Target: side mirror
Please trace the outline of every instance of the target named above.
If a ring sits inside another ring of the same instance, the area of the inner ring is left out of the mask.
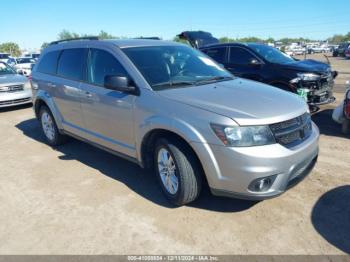
[[[24,75],[24,74],[23,70],[19,69],[17,71],[18,74],[23,75]]]
[[[128,77],[124,76],[111,75],[107,75],[104,79],[104,86],[109,89],[118,91],[126,93],[138,95],[138,91],[136,87],[131,85],[131,81]]]
[[[259,67],[257,66],[261,66],[262,63],[258,60],[254,58],[252,60],[251,58],[249,65]]]

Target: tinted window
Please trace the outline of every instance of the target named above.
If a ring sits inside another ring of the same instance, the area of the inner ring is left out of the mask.
[[[205,55],[201,52],[185,46],[175,46],[158,46],[140,47],[126,48],[122,49],[138,69],[154,90],[161,90],[169,88],[186,87],[218,81],[232,80],[232,75],[222,68],[213,60]]]
[[[262,57],[268,61],[272,63],[283,64],[287,64],[295,61],[294,59],[286,54],[275,48],[267,45],[259,44],[249,44],[247,45]]]
[[[61,55],[59,60],[57,74],[66,78],[74,80],[82,80],[85,78],[83,77],[85,62],[86,55],[86,50],[81,48],[77,48],[79,49],[68,49],[63,51]]]
[[[37,71],[44,73],[51,74],[55,74],[56,72],[57,64],[57,60],[59,56],[60,52],[61,51],[55,51],[45,54],[44,56],[40,62],[37,68]]]
[[[222,48],[214,48],[203,50],[203,52],[207,54],[209,56],[215,60],[220,63],[224,63],[225,62],[226,48],[224,47],[220,47]]]
[[[243,48],[231,47],[230,50],[230,57],[229,59],[230,63],[244,65],[249,64],[252,59],[256,59],[253,55]]]
[[[91,49],[90,57],[90,61],[88,69],[88,81],[93,84],[103,86],[104,84],[104,80],[105,76],[110,75],[126,76],[127,74],[125,70],[122,66],[113,55],[103,50]]]

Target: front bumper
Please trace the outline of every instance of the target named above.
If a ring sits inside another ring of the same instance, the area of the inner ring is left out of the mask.
[[[18,105],[31,103],[32,101],[32,93],[31,89],[24,89],[23,91],[11,92],[1,92],[0,95],[0,108],[8,107]]]
[[[319,130],[313,122],[313,131],[309,138],[302,143],[292,148],[287,148],[279,144],[268,145],[264,146],[238,148],[198,143],[191,143],[197,153],[202,164],[210,187],[213,194],[223,196],[227,196],[244,199],[259,200],[266,199],[280,195],[293,185],[300,181],[309,174],[316,162],[318,154],[318,146]],[[270,188],[263,192],[250,191],[249,185],[257,179],[268,177],[276,176]]]

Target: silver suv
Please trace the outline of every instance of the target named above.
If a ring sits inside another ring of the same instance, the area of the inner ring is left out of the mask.
[[[253,81],[236,78],[206,55],[187,46],[173,42],[154,40],[99,40],[92,38],[61,42],[53,42],[43,53],[32,74],[32,84],[34,99],[34,110],[49,144],[56,146],[66,141],[67,136],[72,136],[135,162],[142,167],[154,169],[166,197],[175,205],[182,205],[197,199],[204,182],[208,184],[213,194],[248,199],[259,200],[277,196],[306,176],[313,167],[317,159],[319,130],[311,120],[306,103],[296,95]]]

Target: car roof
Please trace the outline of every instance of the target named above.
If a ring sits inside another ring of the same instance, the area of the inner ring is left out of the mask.
[[[183,44],[170,41],[159,40],[147,39],[111,39],[107,40],[71,40],[69,41],[56,43],[54,42],[48,46],[45,50],[45,52],[70,48],[86,47],[87,46],[93,44],[94,46],[99,45],[104,46],[109,45],[114,45],[120,48],[138,47],[157,46],[170,46],[183,45]]]
[[[216,47],[229,46],[238,46],[247,47],[255,45],[267,45],[263,43],[253,42],[245,43],[247,42],[230,42],[226,43],[221,43],[209,45],[204,46],[199,49],[204,49]]]

